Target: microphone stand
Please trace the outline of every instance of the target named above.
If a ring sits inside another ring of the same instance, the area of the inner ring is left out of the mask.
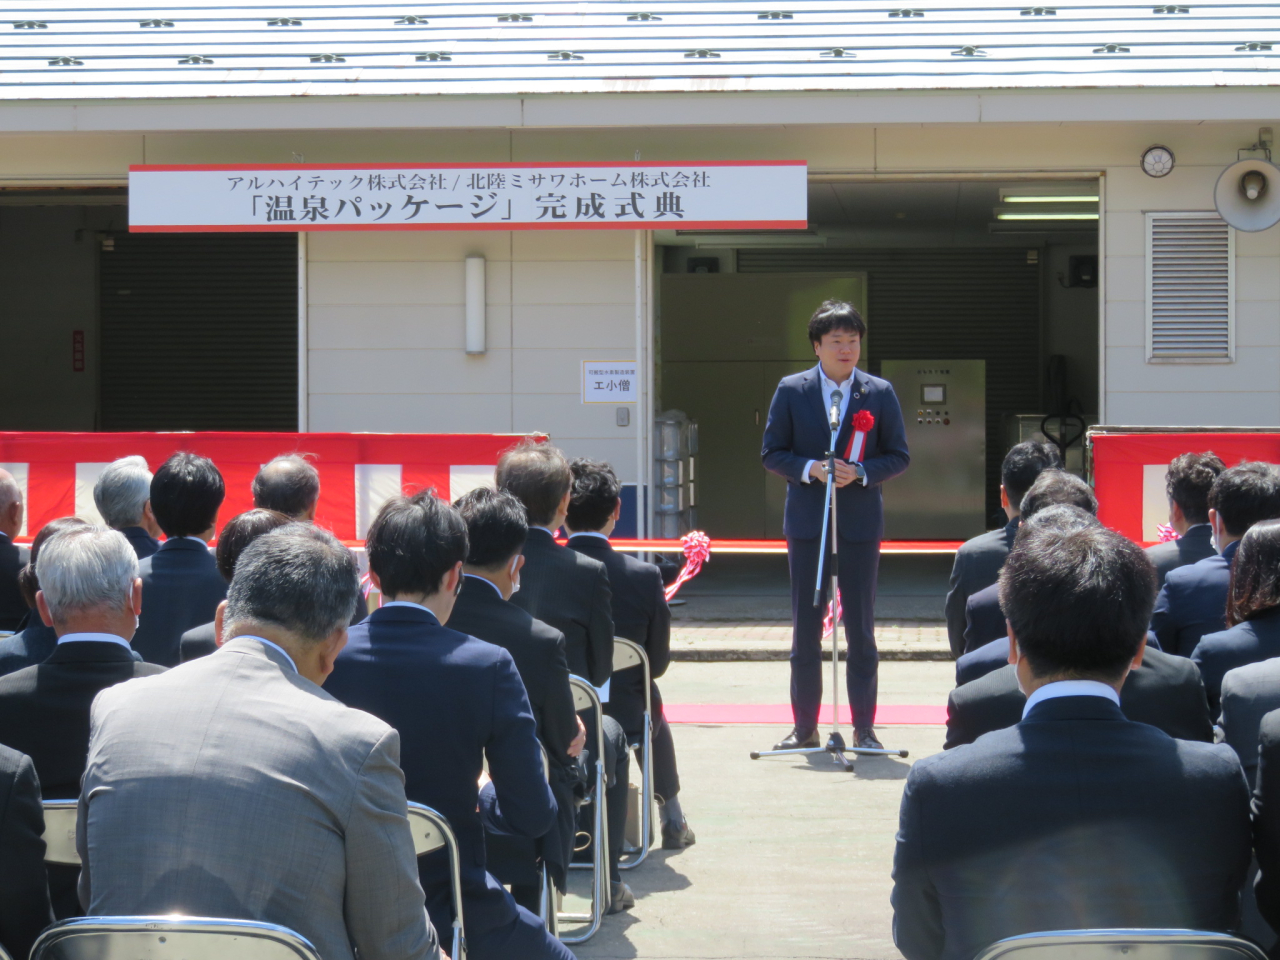
[[[821,753],[830,753],[846,772],[853,772],[854,766],[847,753],[858,755],[908,757],[908,751],[900,750],[848,747],[841,733],[839,716],[840,690],[838,634],[840,624],[838,615],[838,549],[836,499],[836,449],[839,430],[839,403],[842,398],[839,392],[834,390],[829,414],[830,444],[824,458],[826,463],[826,506],[819,549],[819,563],[814,592],[813,607],[821,607],[823,580],[828,557],[827,534],[830,529],[829,608],[831,620],[831,667],[832,726],[825,746],[778,750],[754,751],[750,753],[751,760],[769,756],[802,755]]]

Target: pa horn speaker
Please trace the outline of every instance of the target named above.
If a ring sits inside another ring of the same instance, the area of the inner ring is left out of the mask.
[[[1267,161],[1250,159],[1240,161],[1226,167],[1219,177],[1214,192],[1215,205],[1219,213],[1228,224],[1241,231],[1254,232],[1264,230],[1280,222],[1280,168]]]

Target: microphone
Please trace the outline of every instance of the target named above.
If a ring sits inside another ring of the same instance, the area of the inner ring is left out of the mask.
[[[832,392],[831,397],[831,405],[829,411],[829,425],[832,430],[838,429],[840,416],[840,404],[843,398],[841,391],[837,389]]]

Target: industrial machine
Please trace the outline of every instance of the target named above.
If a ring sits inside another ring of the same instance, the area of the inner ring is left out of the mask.
[[[881,362],[881,376],[892,384],[902,407],[911,459],[908,472],[884,485],[886,540],[966,539],[984,531],[985,501],[986,409],[984,360],[885,360]]]

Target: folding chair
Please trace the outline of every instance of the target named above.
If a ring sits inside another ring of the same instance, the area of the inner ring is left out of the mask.
[[[544,858],[539,871],[539,916],[552,936],[558,936],[558,927],[557,919],[558,901],[557,892],[551,878],[549,869]],[[540,744],[544,772],[544,776],[549,782],[550,772],[549,756],[545,747]]]
[[[652,768],[652,722],[651,675],[648,657],[642,646],[625,638],[615,637],[613,647],[613,672],[639,666],[643,670],[644,693],[643,726],[639,742],[635,746],[638,751],[641,774],[641,799],[640,803],[641,839],[639,848],[628,845],[623,848],[623,855],[632,855],[632,859],[620,861],[619,868],[625,871],[637,867],[646,858],[652,843],[653,835],[652,815],[654,802]]]
[[[575,711],[580,712],[594,710],[594,733],[596,754],[594,792],[594,810],[592,836],[592,863],[588,865],[570,864],[571,868],[591,869],[593,873],[592,882],[591,909],[587,914],[557,912],[557,923],[569,922],[589,924],[585,932],[571,937],[559,933],[559,939],[566,944],[584,943],[599,930],[606,907],[609,893],[607,803],[605,792],[604,751],[605,738],[600,700],[595,690],[588,681],[576,676],[570,676],[570,684],[573,692]]]
[[[1127,960],[1265,960],[1266,954],[1253,943],[1227,934],[1179,929],[1085,929],[1033,933],[1007,938],[993,944],[978,954],[976,960],[1114,960],[1122,956]]]
[[[456,838],[446,818],[433,808],[419,803],[408,802],[408,817],[413,838],[415,853],[418,857],[447,848],[449,858],[454,917],[453,922],[451,960],[465,960],[466,954],[459,852]]]
[[[46,846],[45,863],[78,866],[81,862],[76,844],[77,800],[44,800],[43,804],[44,824],[44,838]]]
[[[225,960],[228,956],[241,960],[321,960],[314,946],[298,934],[284,927],[268,923],[225,919],[167,916],[163,917],[89,917],[70,920],[50,926],[38,937],[31,954],[31,960],[104,960],[127,957],[131,960]]]

